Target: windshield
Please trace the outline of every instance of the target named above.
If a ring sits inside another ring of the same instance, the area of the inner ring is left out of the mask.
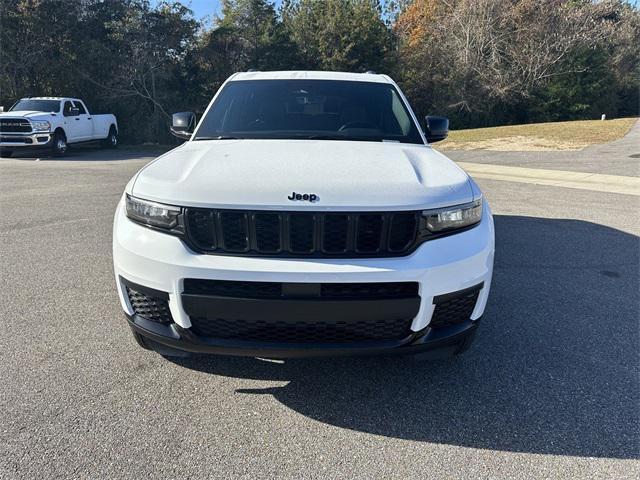
[[[9,111],[29,111],[52,112],[58,112],[60,109],[60,100],[46,100],[26,99],[22,99],[15,104]]]
[[[204,118],[193,140],[238,138],[354,140],[363,141],[393,141],[405,143],[423,144],[422,138],[404,103],[393,85],[384,83],[322,80],[251,80],[247,81],[232,81],[227,83]]]

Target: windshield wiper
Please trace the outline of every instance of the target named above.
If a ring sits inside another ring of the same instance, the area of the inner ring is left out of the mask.
[[[194,140],[225,140],[236,139],[240,139],[239,137],[231,136],[221,135],[219,136],[208,136],[198,137]]]
[[[362,136],[353,136],[334,134],[335,135],[327,134],[319,134],[315,135],[311,135],[303,137],[306,139],[331,140],[336,140],[359,141],[382,141],[381,137],[374,136],[370,137]]]

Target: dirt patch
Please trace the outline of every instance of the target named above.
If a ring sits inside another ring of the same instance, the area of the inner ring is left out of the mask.
[[[585,143],[570,142],[554,140],[546,138],[522,136],[512,136],[485,140],[463,142],[449,141],[442,145],[440,149],[447,150],[479,150],[502,151],[571,151],[580,150],[589,145]]]

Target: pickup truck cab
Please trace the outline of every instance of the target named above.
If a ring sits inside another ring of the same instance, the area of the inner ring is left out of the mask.
[[[235,74],[222,85],[197,125],[193,113],[175,113],[172,131],[188,141],[143,167],[129,182],[114,215],[113,254],[116,285],[123,311],[139,345],[166,355],[183,355],[189,352],[280,358],[310,356],[389,354],[452,355],[468,349],[487,303],[493,270],[494,229],[491,211],[477,184],[458,166],[429,144],[447,137],[448,121],[442,117],[427,117],[423,130],[399,87],[387,75],[331,72],[247,72]]]
[[[0,154],[5,157],[11,156],[14,150],[37,147],[50,149],[55,156],[63,155],[70,145],[86,142],[101,141],[105,147],[113,148],[117,146],[118,140],[118,125],[115,116],[110,114],[91,114],[82,100],[76,98],[56,97],[35,97],[21,99],[12,106],[9,111],[0,113]]]

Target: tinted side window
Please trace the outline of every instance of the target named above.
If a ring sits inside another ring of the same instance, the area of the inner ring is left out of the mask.
[[[63,111],[63,115],[66,116],[72,116],[72,112],[71,111],[73,107],[73,106],[72,102],[68,101],[67,100],[64,104]]]
[[[77,101],[75,102],[74,103],[75,107],[78,108],[80,116],[86,114],[86,111],[82,103]]]

